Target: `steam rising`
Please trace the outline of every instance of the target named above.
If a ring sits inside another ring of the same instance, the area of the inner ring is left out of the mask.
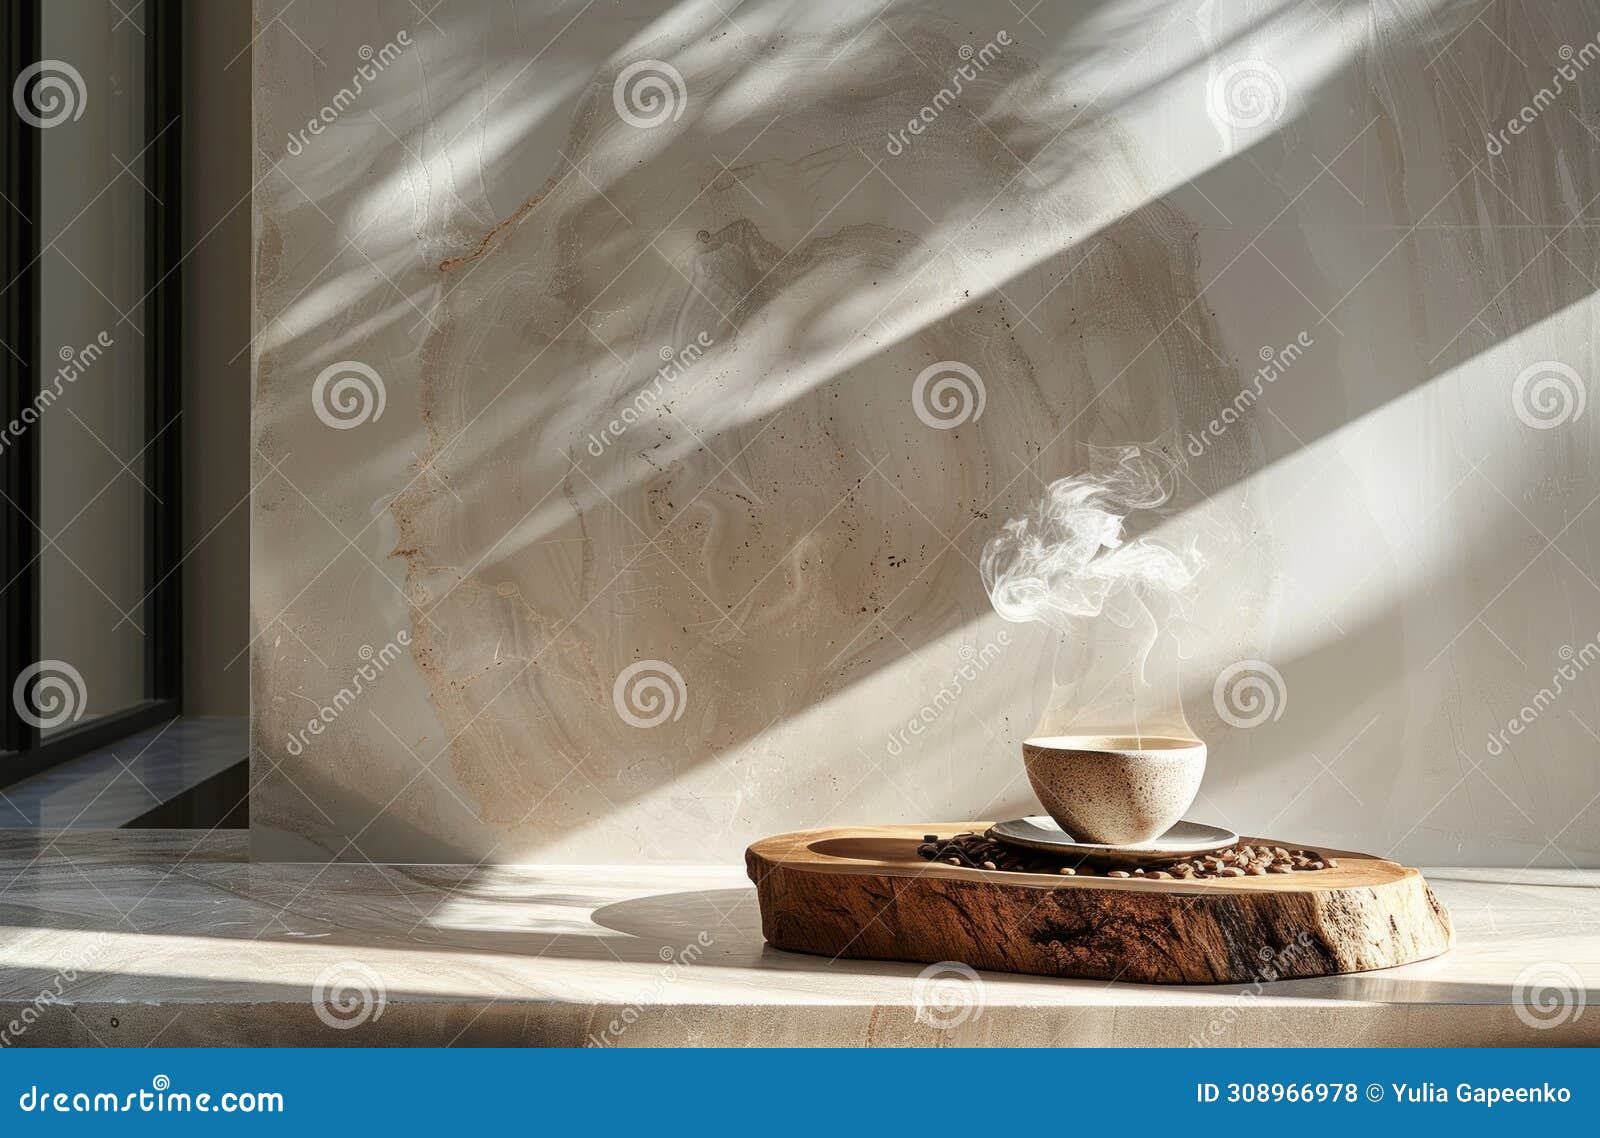
[[[1157,509],[1169,500],[1175,475],[1171,461],[1155,449],[1131,445],[1091,449],[1090,471],[1050,483],[1045,497],[1023,516],[1009,520],[984,549],[979,569],[993,606],[1000,617],[1013,622],[1039,621],[1068,632],[1075,622],[1105,616],[1125,629],[1144,617],[1154,620],[1143,600],[1153,594],[1178,595],[1193,582],[1200,560],[1193,548],[1181,552],[1146,536],[1128,537],[1124,524],[1132,513]]]

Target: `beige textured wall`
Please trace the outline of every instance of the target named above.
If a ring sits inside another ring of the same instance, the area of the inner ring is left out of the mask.
[[[1579,405],[1593,366],[1596,190],[1592,80],[1565,91],[1516,136],[1488,141],[1600,26],[1598,4],[1461,5],[1200,3],[892,4],[876,19],[864,5],[751,0],[730,16],[713,4],[452,4],[425,20],[404,0],[293,7],[257,0],[252,548],[253,841],[257,857],[683,862],[733,858],[756,835],[814,825],[1031,813],[1017,749],[1059,683],[1081,681],[1042,630],[1002,624],[989,610],[974,562],[993,529],[1100,444],[1162,438],[1184,467],[1167,534],[1202,532],[1213,552],[1183,634],[1183,705],[1212,757],[1196,818],[1432,863],[1596,863],[1596,636],[1594,423]],[[950,424],[918,394],[934,366],[966,389]],[[1303,349],[1269,380],[1257,369],[1292,342]]]

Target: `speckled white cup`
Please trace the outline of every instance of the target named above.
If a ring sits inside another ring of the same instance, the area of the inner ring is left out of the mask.
[[[1026,771],[1036,795],[1052,818],[1075,840],[1099,844],[1128,845],[1149,841],[1179,822],[1197,795],[1205,769],[1207,746],[1197,740],[1164,737],[1060,736],[1032,738],[1022,744]]]

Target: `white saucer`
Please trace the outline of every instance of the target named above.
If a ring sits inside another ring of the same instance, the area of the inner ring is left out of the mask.
[[[1182,820],[1163,834],[1147,842],[1127,845],[1113,845],[1079,842],[1064,831],[1055,820],[1045,815],[999,822],[987,831],[987,836],[1010,844],[1062,855],[1122,864],[1144,864],[1168,862],[1216,851],[1240,843],[1239,835],[1227,829]]]

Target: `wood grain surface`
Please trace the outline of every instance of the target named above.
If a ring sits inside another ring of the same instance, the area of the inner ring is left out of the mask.
[[[1452,947],[1451,919],[1417,870],[1378,857],[1279,839],[1241,838],[1241,844],[1301,846],[1335,857],[1337,869],[1257,877],[1172,881],[985,871],[925,861],[915,852],[924,835],[987,830],[990,821],[807,830],[763,839],[746,850],[747,870],[758,891],[764,937],[776,948],[830,956],[922,962],[960,961],[974,968],[1053,976],[1168,984],[1230,984],[1367,971],[1427,959]]]

